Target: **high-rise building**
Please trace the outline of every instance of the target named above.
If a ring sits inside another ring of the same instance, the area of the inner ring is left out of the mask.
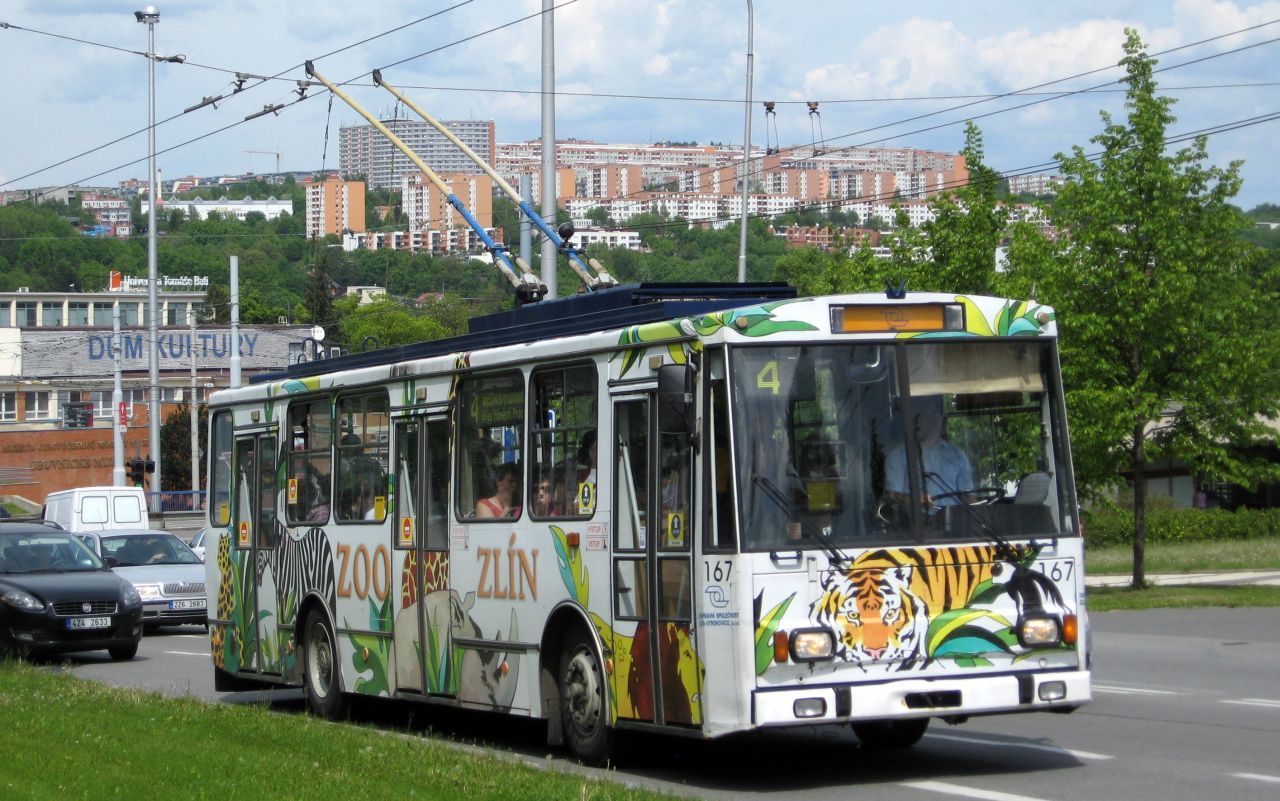
[[[346,232],[362,232],[366,229],[365,212],[365,184],[361,181],[344,181],[328,175],[324,181],[304,181],[306,196],[306,229],[308,238],[317,238],[330,234],[340,235]]]
[[[364,175],[370,189],[399,189],[402,176],[419,172],[418,168],[383,135],[371,125],[339,128],[339,168],[344,176]],[[380,121],[437,173],[481,174],[482,170],[442,134],[424,120],[388,119]],[[443,125],[488,163],[493,163],[496,151],[494,121],[444,121]]]
[[[467,223],[448,201],[447,197],[420,172],[403,177],[401,185],[402,208],[409,221],[410,230],[439,230],[468,227]],[[487,175],[446,174],[439,176],[483,229],[493,228],[492,213],[493,182]]]

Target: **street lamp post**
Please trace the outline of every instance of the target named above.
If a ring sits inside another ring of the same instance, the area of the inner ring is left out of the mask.
[[[158,225],[155,121],[155,70],[154,25],[159,22],[160,14],[156,7],[149,5],[141,11],[134,11],[137,22],[148,25],[148,153],[149,157],[148,222],[148,302],[149,404],[150,458],[154,464],[154,469],[150,507],[154,511],[159,511],[158,500],[162,485],[160,434],[161,400],[160,396],[158,354],[157,251],[157,229]]]
[[[746,90],[741,199],[742,204],[741,215],[740,246],[738,264],[738,283],[746,282],[747,260],[747,240],[748,206],[750,183],[750,149],[751,127],[753,49],[753,11],[752,0],[747,0],[748,20]]]

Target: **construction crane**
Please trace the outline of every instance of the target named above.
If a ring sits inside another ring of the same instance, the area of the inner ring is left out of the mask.
[[[274,155],[276,159],[276,174],[280,173],[281,169],[281,153],[277,151],[253,150],[246,150],[243,152],[250,154]]]

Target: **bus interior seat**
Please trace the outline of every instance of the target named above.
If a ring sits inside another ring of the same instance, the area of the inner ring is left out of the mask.
[[[1047,500],[1052,481],[1050,474],[1046,472],[1037,471],[1026,474],[1020,479],[1012,502],[1019,505],[1044,504]]]

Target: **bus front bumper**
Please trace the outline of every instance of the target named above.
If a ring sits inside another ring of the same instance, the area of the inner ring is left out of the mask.
[[[753,692],[753,724],[762,727],[787,726],[898,718],[951,717],[1037,711],[1071,710],[1091,700],[1090,672],[1086,671],[1064,671],[1047,673],[895,680],[876,684],[850,684],[758,689]]]

